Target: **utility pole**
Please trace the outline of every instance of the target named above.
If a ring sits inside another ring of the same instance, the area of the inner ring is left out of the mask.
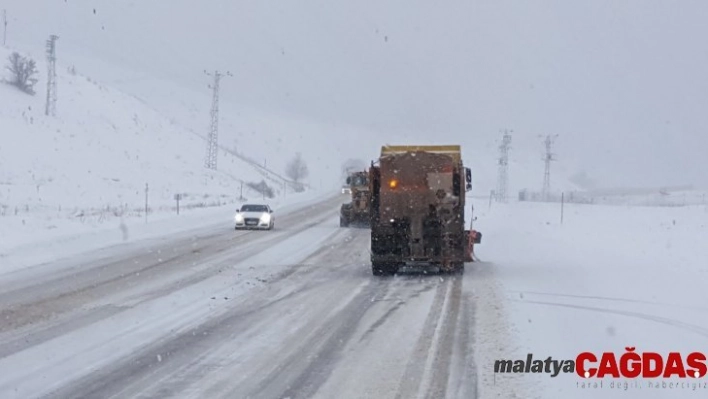
[[[55,35],[51,35],[46,44],[48,67],[47,94],[45,111],[45,115],[50,116],[56,116],[57,89],[56,74],[56,41],[59,37]]]
[[[499,202],[506,202],[507,196],[508,174],[508,154],[512,138],[511,133],[514,131],[504,130],[503,132],[502,142],[499,147],[500,154],[498,161],[498,178],[496,194],[497,200]]]
[[[564,201],[565,203],[564,196],[564,191],[561,196],[561,210],[560,219],[560,223],[563,224],[564,208]]]
[[[149,191],[148,183],[146,183],[145,186],[145,223],[149,222],[148,221],[148,189]]]
[[[7,12],[4,8],[3,13],[3,46],[6,46],[7,32],[7,27],[8,23],[7,18]]]
[[[217,168],[218,146],[218,127],[219,105],[219,95],[220,81],[223,76],[219,71],[216,71],[212,74],[204,71],[205,74],[214,78],[213,84],[209,86],[213,91],[210,128],[207,141],[207,151],[205,161],[205,167],[209,169],[216,170]],[[227,72],[227,76],[234,76],[229,72]]]
[[[542,193],[544,201],[548,199],[550,192],[550,168],[551,162],[556,160],[555,155],[552,151],[552,146],[554,142],[558,135],[550,136],[552,135],[547,135],[544,142],[545,146],[545,154],[543,160],[545,164],[543,186]]]

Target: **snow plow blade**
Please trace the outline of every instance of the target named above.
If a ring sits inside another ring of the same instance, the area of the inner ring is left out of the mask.
[[[474,244],[481,244],[482,233],[475,230],[466,230],[465,232],[467,244],[465,254],[465,262],[474,262]]]

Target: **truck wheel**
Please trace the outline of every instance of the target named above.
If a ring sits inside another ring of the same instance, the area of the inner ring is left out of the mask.
[[[340,216],[340,227],[347,227],[346,219],[344,219],[344,218]]]
[[[450,269],[441,269],[441,272],[446,274],[455,275],[459,275],[464,274],[464,266],[465,266],[464,262],[454,262],[453,264],[452,262]]]
[[[464,262],[460,262],[456,264],[455,269],[456,273],[459,274],[464,274],[465,268],[465,264]]]
[[[391,263],[379,262],[372,262],[372,274],[375,276],[384,276],[395,275],[398,270],[397,265]]]

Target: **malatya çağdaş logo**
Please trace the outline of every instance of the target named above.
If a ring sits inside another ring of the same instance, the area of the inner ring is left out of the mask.
[[[703,378],[708,372],[708,367],[706,363],[706,355],[700,352],[692,352],[686,355],[679,352],[671,352],[665,355],[655,352],[635,352],[636,347],[625,347],[625,353],[618,355],[613,352],[605,352],[599,355],[589,352],[580,353],[574,360],[555,360],[551,357],[542,360],[534,358],[532,354],[528,354],[525,360],[495,360],[494,373],[546,373],[555,378],[561,373],[574,373],[583,378]]]

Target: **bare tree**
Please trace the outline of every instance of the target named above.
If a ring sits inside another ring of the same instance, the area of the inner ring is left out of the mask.
[[[299,151],[292,160],[287,164],[286,171],[286,175],[294,181],[299,182],[308,176],[309,172],[307,165],[303,159]]]
[[[36,64],[34,60],[21,56],[19,53],[15,52],[10,55],[6,68],[11,74],[11,80],[7,82],[26,93],[33,95],[35,94],[34,87],[38,80],[35,76],[38,72],[36,68]]]

